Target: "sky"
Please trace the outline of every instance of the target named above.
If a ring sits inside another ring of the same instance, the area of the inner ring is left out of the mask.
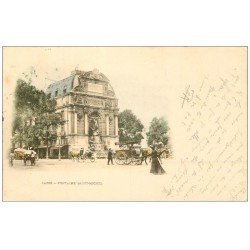
[[[48,85],[54,81],[60,80],[69,76],[74,69],[87,71],[97,69],[108,77],[119,101],[119,105],[120,111],[130,108],[143,123],[147,129],[153,117],[158,117],[165,116],[167,119],[168,101],[168,95],[166,90],[171,89],[171,84],[168,80],[167,74],[168,70],[165,64],[166,55],[161,48],[122,48],[118,47],[108,48],[98,48],[94,47],[88,48],[62,48],[58,47],[46,48],[39,48],[8,48],[6,52],[9,56],[5,58],[12,69],[8,69],[13,79],[22,77],[33,69],[35,69],[37,78],[33,76],[33,84],[40,89],[45,90]],[[14,57],[14,63],[10,62]],[[12,83],[15,84],[15,79]]]
[[[212,83],[223,77],[230,72],[234,72],[236,68],[240,69],[239,74],[244,75],[246,71],[246,48],[224,47],[5,47],[3,50],[3,72],[4,94],[5,109],[3,110],[5,118],[10,111],[13,104],[13,95],[17,79],[34,69],[35,69],[37,77],[33,78],[33,84],[40,89],[45,90],[48,85],[54,81],[60,80],[69,76],[74,69],[86,71],[97,69],[108,77],[118,99],[118,103],[120,110],[131,109],[136,116],[140,119],[147,130],[153,117],[164,117],[167,121],[174,138],[180,137],[180,140],[175,142],[181,143],[182,133],[180,133],[180,123],[183,118],[182,101],[182,97],[188,85],[200,86],[204,79],[208,79]]]

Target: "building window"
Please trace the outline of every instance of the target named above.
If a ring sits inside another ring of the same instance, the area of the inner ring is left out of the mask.
[[[63,94],[66,94],[66,89],[64,89],[63,92]]]
[[[55,93],[55,97],[59,96],[58,95],[58,90],[56,90]]]

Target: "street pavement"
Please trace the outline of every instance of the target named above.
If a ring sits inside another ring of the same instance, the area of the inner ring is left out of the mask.
[[[3,200],[14,201],[164,201],[205,200],[203,201],[215,200],[214,196],[219,200],[238,200],[243,199],[244,193],[239,193],[238,190],[227,190],[224,183],[221,181],[228,172],[228,164],[213,163],[213,169],[208,163],[204,163],[204,166],[189,162],[178,162],[174,159],[164,159],[162,165],[166,172],[164,175],[156,175],[150,174],[150,164],[134,165],[107,165],[107,159],[98,159],[93,163],[88,161],[84,162],[80,162],[62,159],[60,162],[58,159],[40,159],[35,166],[24,166],[22,161],[15,160],[12,168],[6,159],[4,162],[3,171]],[[237,185],[237,175],[233,172],[229,180],[232,185]],[[216,184],[211,184],[212,179]]]
[[[34,167],[29,164],[26,167],[21,160],[14,160],[13,167],[5,166],[4,170],[5,190],[9,190],[4,195],[6,200],[27,200],[38,201],[42,200],[49,201],[99,201],[148,200],[163,199],[161,191],[164,185],[166,176],[155,176],[150,173],[150,164],[134,165],[117,165],[114,161],[114,165],[107,165],[107,159],[98,159],[93,163],[87,160],[86,162],[80,162],[67,159],[57,160],[59,159],[39,159]],[[157,195],[153,194],[157,191]]]

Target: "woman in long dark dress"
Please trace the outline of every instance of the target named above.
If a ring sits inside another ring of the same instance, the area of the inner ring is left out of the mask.
[[[165,171],[162,167],[158,157],[159,157],[158,153],[155,148],[151,148],[153,149],[152,151],[151,158],[152,156],[151,167],[150,173],[157,174],[164,174],[165,172]]]

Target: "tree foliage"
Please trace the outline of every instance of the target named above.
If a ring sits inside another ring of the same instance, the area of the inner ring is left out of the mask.
[[[131,110],[125,110],[121,112],[120,112],[118,117],[119,123],[118,121],[119,133],[119,140],[121,143],[125,142],[136,141],[141,142],[142,138],[143,140],[142,132],[144,127],[140,120],[136,117]]]
[[[169,130],[168,124],[166,120],[162,117],[160,118],[154,117],[151,122],[150,124],[149,131],[146,133],[147,137],[147,144],[150,145],[161,142],[165,145],[169,144],[168,143],[167,133]]]
[[[39,90],[29,82],[24,81],[26,80],[18,79],[15,94],[15,115],[14,120],[12,126],[12,131],[13,137],[12,142],[15,143],[19,142],[22,146],[24,144],[27,146],[38,147],[42,140],[48,144],[48,142],[56,138],[56,129],[59,125],[65,123],[60,115],[55,113],[56,107],[56,101],[49,99],[43,91]]]
[[[56,105],[56,101],[52,99],[49,99],[44,92],[44,91],[36,89],[36,87],[25,81],[21,79],[18,79],[15,94],[15,105],[16,111],[17,113],[21,113],[27,115],[32,114],[30,115],[39,114],[46,113],[46,112],[50,113],[55,111]]]

